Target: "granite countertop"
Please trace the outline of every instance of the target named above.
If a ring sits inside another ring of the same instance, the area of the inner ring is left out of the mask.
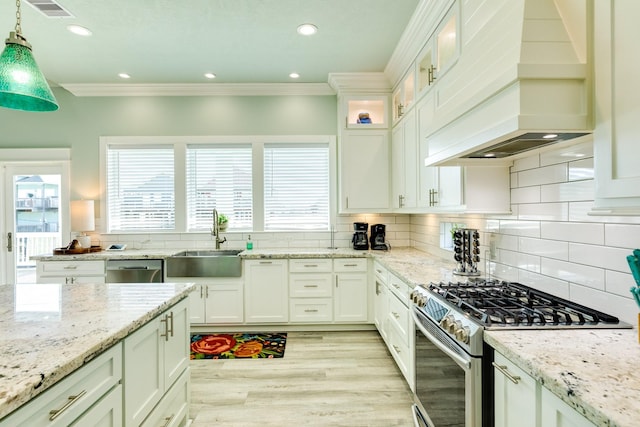
[[[190,283],[166,283],[146,284],[45,284],[0,285],[0,419],[62,379],[118,342],[168,308],[187,296],[195,287]]]
[[[639,425],[640,407],[640,347],[637,329],[575,329],[567,330],[486,331],[484,336],[486,342],[540,382],[552,392],[599,427],[635,427]]]

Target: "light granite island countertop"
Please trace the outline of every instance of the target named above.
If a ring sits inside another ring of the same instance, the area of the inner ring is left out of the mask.
[[[141,284],[38,284],[0,285],[0,419],[4,417],[46,390],[187,296],[196,287],[191,283],[145,283]]]
[[[636,427],[640,425],[640,348],[637,329],[574,329],[565,330],[486,331],[484,337],[486,342],[541,383],[554,394],[599,427]]]

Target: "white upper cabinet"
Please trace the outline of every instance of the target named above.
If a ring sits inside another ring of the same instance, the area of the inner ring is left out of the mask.
[[[383,128],[388,128],[388,96],[348,96],[344,98],[341,106],[345,120],[345,128],[360,129]]]
[[[410,208],[415,208],[417,205],[417,186],[418,182],[417,177],[417,127],[415,110],[411,110],[393,130],[392,135],[392,205],[395,211]]]
[[[393,110],[393,121],[394,125],[412,108],[415,98],[415,76],[412,69],[404,78],[397,87],[392,96]]]
[[[456,2],[449,10],[442,20],[432,37],[427,42],[416,60],[417,87],[416,90],[419,98],[435,84],[438,77],[445,74],[447,70],[451,67],[459,55],[460,51],[459,30],[459,8]]]
[[[625,1],[599,0],[594,3],[594,44],[596,123],[594,134],[594,144],[596,199],[592,214],[601,215],[640,215],[640,169],[637,164],[640,157],[640,82],[637,78],[640,74],[640,65],[637,42],[640,38],[640,1]]]

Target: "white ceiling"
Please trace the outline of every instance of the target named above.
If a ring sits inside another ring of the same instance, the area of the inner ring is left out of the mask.
[[[187,1],[161,0],[59,0],[60,5],[74,15],[70,18],[49,18],[22,0],[22,33],[32,45],[35,58],[48,80],[54,84],[122,84],[263,83],[290,83],[289,73],[296,72],[302,76],[294,82],[311,83],[327,82],[329,72],[383,72],[419,0],[191,0]],[[6,38],[15,26],[15,0],[0,0],[0,37]],[[308,37],[300,36],[295,30],[301,23],[314,23],[319,29],[318,34]],[[70,23],[88,27],[94,33],[89,38],[72,34],[66,28]],[[207,72],[216,73],[217,79],[209,80],[202,75]],[[123,72],[130,74],[132,79],[124,81],[117,76]]]

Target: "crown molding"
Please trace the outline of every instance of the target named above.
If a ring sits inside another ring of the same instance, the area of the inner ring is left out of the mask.
[[[385,68],[384,73],[392,84],[394,88],[412,64],[429,39],[434,33],[441,19],[453,4],[456,3],[456,0],[421,0],[417,6],[394,51]]]
[[[335,95],[335,91],[326,83],[213,83],[191,84],[85,84],[61,83],[60,86],[75,96],[80,97],[132,96],[287,96],[294,95],[317,96],[330,96]]]
[[[381,72],[370,72],[366,73],[329,73],[328,83],[333,90],[340,94],[348,93],[353,94],[365,93],[368,94],[387,94],[391,92],[391,87],[386,75]]]

